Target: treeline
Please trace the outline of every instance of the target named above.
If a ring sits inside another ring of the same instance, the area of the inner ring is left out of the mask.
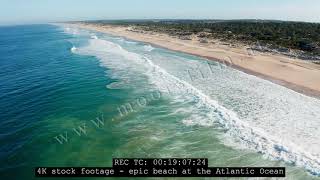
[[[285,48],[305,51],[315,55],[320,55],[320,24],[318,23],[295,22],[279,21],[257,20],[230,20],[226,21],[220,20],[160,20],[154,21],[132,20],[130,21],[99,21],[99,23],[111,23],[121,25],[134,25],[146,30],[167,33],[173,35],[180,34],[184,35],[193,34],[198,34],[202,32],[206,32],[202,37],[219,39],[225,41],[237,41],[249,44],[253,44],[258,42],[263,45],[273,46],[276,48]]]

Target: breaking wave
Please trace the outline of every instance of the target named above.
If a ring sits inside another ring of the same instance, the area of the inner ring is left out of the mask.
[[[77,49],[74,45],[70,50],[72,53],[75,53]]]
[[[150,45],[145,45],[144,47],[145,51],[151,52],[149,51],[155,50],[153,49],[155,48]]]
[[[91,34],[91,38],[94,39],[98,39],[98,38],[95,34]]]
[[[183,120],[183,123],[187,125],[198,125],[213,126],[214,123],[218,123],[220,127],[224,129],[226,136],[233,138],[235,143],[243,147],[255,150],[257,152],[265,154],[269,157],[291,163],[304,168],[315,175],[320,175],[320,159],[319,154],[312,154],[299,147],[299,145],[289,142],[284,142],[275,137],[271,134],[266,133],[263,129],[255,126],[243,120],[233,111],[220,104],[202,91],[190,83],[175,76],[169,73],[167,70],[156,64],[149,58],[145,56],[125,50],[119,45],[109,41],[98,39],[90,39],[88,46],[80,48],[76,53],[81,53],[95,55],[100,59],[102,64],[115,69],[126,70],[128,73],[128,69],[143,72],[148,76],[150,81],[160,90],[165,93],[173,96],[178,96],[184,93],[186,95],[194,100],[196,104],[195,110],[203,109],[205,112],[206,118],[193,116]],[[114,55],[124,57],[126,62],[120,61],[117,59],[109,58],[105,55]],[[148,50],[154,47],[148,46]]]

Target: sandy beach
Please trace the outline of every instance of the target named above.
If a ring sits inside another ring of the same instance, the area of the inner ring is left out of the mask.
[[[291,89],[297,92],[310,96],[320,98],[320,65],[305,61],[288,57],[283,55],[277,54],[263,53],[255,51],[248,51],[246,46],[231,46],[220,42],[214,43],[202,43],[195,39],[188,40],[184,40],[164,34],[147,32],[140,32],[131,30],[129,27],[105,25],[104,26],[93,24],[86,24],[78,23],[73,25],[80,27],[106,33],[116,36],[121,36],[133,40],[145,42],[157,46],[194,55],[203,57],[212,60],[224,62],[231,67],[242,71],[246,73],[254,75],[273,82]]]

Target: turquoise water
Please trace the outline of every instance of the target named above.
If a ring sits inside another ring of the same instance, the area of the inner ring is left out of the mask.
[[[231,69],[224,71],[218,63],[212,63],[216,78],[214,86],[204,84],[203,75],[205,71],[189,71],[208,63],[204,59],[151,46],[146,44],[95,32],[91,32],[72,27],[49,25],[31,25],[25,26],[0,27],[0,110],[0,179],[35,179],[33,168],[37,166],[111,166],[113,157],[208,157],[210,166],[286,166],[288,179],[319,179],[315,176],[311,176],[308,169],[288,163],[285,159],[269,156],[268,152],[246,146],[242,147],[244,143],[237,138],[232,126],[226,123],[226,116],[231,117],[229,110],[233,111],[243,119],[260,109],[247,111],[243,108],[255,104],[254,100],[244,98],[247,92],[228,87],[226,82],[219,82],[223,77],[240,78],[242,83],[247,76]],[[204,94],[220,103],[225,108],[216,107],[212,111],[213,102],[204,99]],[[244,95],[237,98],[231,96],[238,93]],[[97,118],[104,123],[97,126]],[[254,79],[255,83],[266,83]],[[209,91],[200,87],[211,87]],[[79,128],[85,130],[80,133]]]

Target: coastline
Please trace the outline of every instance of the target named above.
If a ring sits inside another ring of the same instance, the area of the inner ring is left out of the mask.
[[[253,75],[272,82],[308,96],[314,97],[320,99],[320,65],[302,60],[287,57],[283,55],[257,52],[253,52],[249,53],[245,46],[237,47],[230,47],[222,44],[204,44],[194,40],[182,40],[165,34],[138,32],[129,30],[128,27],[109,25],[104,25],[76,23],[72,25],[82,28],[110,34],[116,36],[120,36],[137,41],[148,43],[155,46],[189,54],[205,58],[210,60],[223,62],[227,65],[232,67],[245,73]]]

